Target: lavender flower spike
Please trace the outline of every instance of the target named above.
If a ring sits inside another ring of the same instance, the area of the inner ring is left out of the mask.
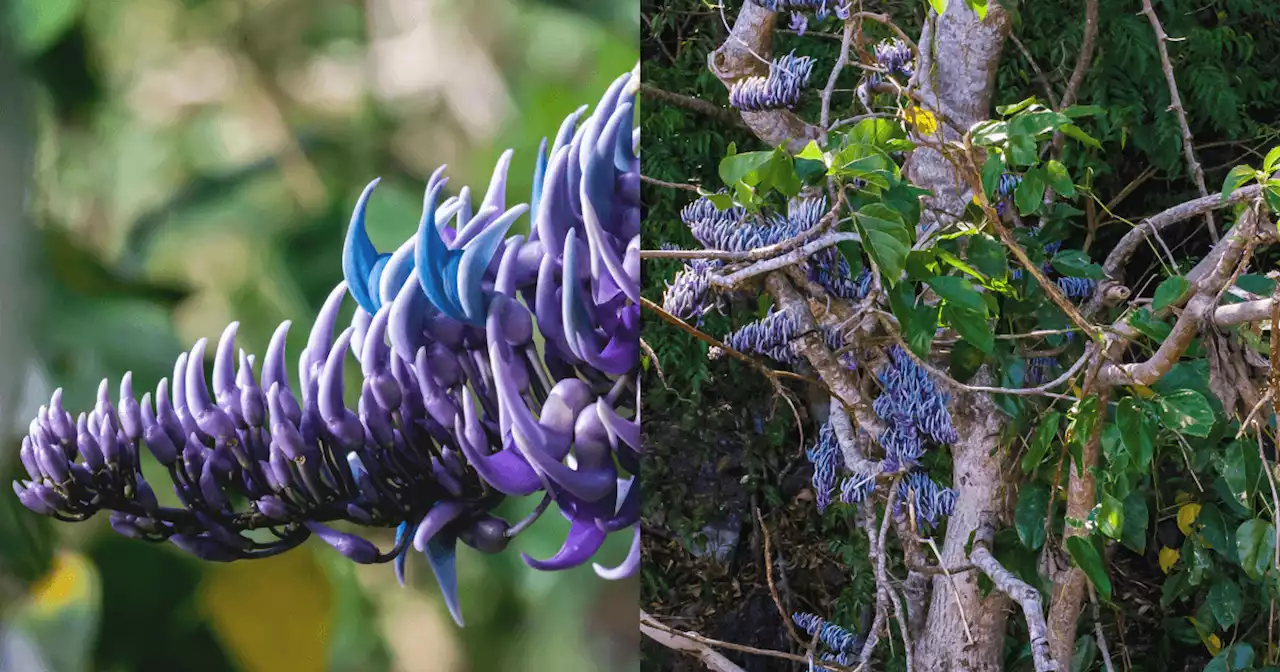
[[[615,80],[589,116],[581,109],[564,121],[548,152],[545,141],[534,160],[531,205],[507,203],[507,174],[519,164],[511,151],[500,158],[482,201],[474,210],[466,187],[446,199],[444,167],[429,178],[417,234],[393,250],[379,252],[367,237],[365,213],[378,181],[367,185],[355,205],[341,260],[342,278],[320,309],[291,381],[285,349],[288,321],[278,327],[255,374],[253,357],[235,347],[237,325],[228,326],[213,351],[211,385],[205,370],[209,344],[203,339],[176,360],[173,379],[135,401],[132,376],[126,373],[114,404],[105,381],[94,410],[75,418],[63,408],[60,390],[32,423],[19,455],[27,477],[12,484],[20,502],[34,512],[76,522],[107,509],[116,532],[147,541],[166,541],[203,559],[224,562],[267,557],[290,550],[315,535],[358,564],[392,562],[402,583],[410,548],[421,552],[437,577],[451,615],[462,625],[455,552],[459,541],[485,553],[499,553],[554,500],[572,524],[562,550],[548,560],[525,559],[535,569],[560,570],[588,563],[609,535],[629,529],[632,551],[617,568],[595,567],[606,580],[626,577],[638,570],[639,470],[639,162],[632,114],[639,82],[629,73]],[[180,507],[162,507],[142,474],[138,452],[144,445],[168,471]],[[490,513],[506,497],[538,493],[544,501],[527,519],[513,524]],[[395,542],[384,550],[347,527],[396,529]],[[359,397],[349,406],[344,379],[350,358],[360,364]],[[337,323],[347,296],[356,304],[350,326]],[[510,235],[511,227],[528,215],[527,235]],[[245,535],[264,528],[273,535]]]

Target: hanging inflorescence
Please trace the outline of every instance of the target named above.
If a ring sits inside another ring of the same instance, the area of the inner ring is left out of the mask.
[[[939,444],[953,444],[959,440],[947,407],[949,396],[940,391],[930,375],[921,367],[900,347],[895,345],[887,349],[890,361],[877,376],[884,389],[872,404],[874,412],[890,426],[888,431],[915,436],[911,441],[930,439]],[[887,458],[903,464],[914,464],[914,458],[890,453]]]
[[[800,335],[800,324],[794,313],[786,310],[778,311],[772,310],[763,318],[749,323],[726,335],[723,341],[727,346],[740,352],[760,354],[782,363],[795,364],[802,360],[791,349],[791,342]],[[842,338],[838,330],[822,327],[821,331],[828,346],[834,350],[840,349]]]
[[[777,244],[794,237],[817,226],[828,211],[826,198],[795,199],[789,203],[786,217],[776,213],[754,215],[739,206],[720,210],[706,197],[701,197],[681,209],[681,217],[697,241],[707,249],[742,252]],[[707,301],[710,288],[710,276],[722,267],[718,262],[692,261],[674,277],[664,298],[664,307],[668,312],[686,319],[698,319],[715,305]],[[869,290],[871,279],[866,271],[855,283],[848,261],[835,247],[820,250],[802,265],[811,278],[836,296],[852,300],[861,300]]]
[[[805,56],[795,56],[794,52],[774,59],[770,64],[768,76],[751,76],[736,81],[729,92],[729,101],[732,106],[743,111],[756,111],[785,108],[790,109],[798,102],[802,91],[808,84],[815,63],[813,59]]]
[[[845,666],[853,665],[855,656],[862,647],[866,637],[854,633],[834,623],[829,622],[812,613],[798,612],[792,615],[793,622],[811,637],[816,636],[826,650],[821,659]]]
[[[902,39],[895,37],[876,44],[874,48],[874,56],[878,65],[886,70],[891,75],[906,79],[910,79],[915,73],[915,60],[910,48]]]
[[[898,492],[894,507],[894,515],[906,515],[909,511],[919,530],[923,532],[936,528],[942,516],[950,516],[954,511],[958,494],[952,489],[940,486],[929,478],[923,471],[914,471],[898,482]]]
[[[1017,174],[1003,173],[1000,177],[996,186],[995,193],[997,200],[995,207],[998,215],[1003,216],[1009,206],[1010,199],[1013,199],[1015,191],[1022,181],[1022,176]]]
[[[451,612],[461,624],[454,561],[457,540],[484,552],[499,552],[553,501],[572,525],[562,549],[549,560],[523,559],[538,570],[562,570],[588,562],[611,532],[631,529],[632,551],[619,568],[595,568],[606,579],[631,575],[639,564],[639,382],[639,220],[638,133],[632,130],[636,83],[626,74],[611,85],[593,114],[582,120],[585,106],[566,119],[547,155],[545,140],[537,158],[531,204],[505,205],[510,152],[502,155],[479,210],[473,212],[468,189],[442,202],[443,167],[429,178],[418,233],[392,253],[378,253],[365,232],[365,209],[377,181],[365,188],[355,208],[341,263],[345,279],[332,290],[316,318],[292,381],[286,366],[287,321],[277,329],[260,364],[235,345],[236,323],[223,332],[212,361],[212,396],[205,377],[206,340],[178,358],[172,378],[136,401],[131,374],[124,375],[114,404],[104,380],[94,409],[74,417],[64,409],[60,389],[33,420],[20,452],[28,478],[13,483],[20,501],[32,511],[74,522],[106,509],[116,532],[139,539],[168,542],[207,561],[232,561],[267,557],[289,550],[315,534],[356,563],[392,562],[402,583],[408,547],[423,552],[439,580]],[[143,445],[167,471],[182,508],[160,506],[139,465]],[[504,497],[543,494],[542,503],[529,518],[514,525],[489,513]],[[397,529],[396,546],[385,553],[360,536],[329,527],[335,521]],[[360,394],[353,410],[343,398],[348,357],[361,365]],[[351,324],[334,334],[347,295],[357,304]],[[528,236],[507,233],[524,213],[531,214]],[[264,529],[273,533],[270,541],[244,533]]]
[[[833,428],[829,421],[821,426],[818,438],[814,446],[806,451],[806,456],[815,469],[812,479],[816,503],[819,513],[823,513],[830,503],[835,484],[836,474],[843,463],[841,451]]]

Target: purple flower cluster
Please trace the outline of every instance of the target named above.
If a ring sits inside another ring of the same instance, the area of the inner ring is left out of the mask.
[[[1052,357],[1035,357],[1027,360],[1026,379],[1035,385],[1040,385],[1048,380],[1048,373],[1057,367],[1058,363],[1056,359]]]
[[[794,363],[798,361],[790,346],[791,341],[796,337],[799,331],[799,322],[791,311],[772,311],[762,319],[751,322],[725,336],[723,340],[726,345],[740,352],[761,354],[781,363]]]
[[[365,188],[354,211],[342,260],[344,276],[318,314],[298,363],[296,388],[286,367],[287,322],[278,327],[260,364],[235,345],[237,324],[228,326],[214,350],[211,393],[205,377],[206,340],[178,358],[172,377],[136,402],[130,373],[123,377],[115,404],[105,380],[92,411],[73,416],[64,409],[60,389],[32,422],[20,453],[28,478],[13,483],[19,500],[32,511],[74,522],[108,509],[115,531],[134,538],[171,543],[207,561],[229,561],[268,557],[296,547],[314,534],[357,563],[394,562],[400,580],[409,546],[425,554],[459,623],[454,553],[458,540],[484,552],[499,552],[554,501],[572,525],[562,549],[547,561],[522,556],[534,569],[559,570],[585,564],[613,531],[631,530],[632,551],[620,567],[595,569],[605,579],[631,575],[639,564],[639,383],[639,178],[632,75],[623,75],[608,89],[594,113],[582,121],[584,107],[566,119],[547,156],[545,141],[536,163],[531,205],[504,205],[510,151],[501,157],[483,201],[473,214],[467,189],[436,206],[446,182],[441,167],[428,182],[419,231],[393,253],[377,253],[365,232],[365,208],[377,181]],[[167,471],[182,508],[162,507],[142,474],[139,451],[144,444]],[[514,525],[489,513],[506,497],[543,493],[542,502],[529,518]],[[334,521],[397,529],[396,547],[385,553],[360,536],[328,526]],[[354,410],[343,397],[348,356],[359,363],[363,380]],[[351,325],[334,334],[346,295],[357,304]],[[526,211],[531,217],[528,236],[506,234]],[[273,533],[268,542],[242,534],[260,528]]]
[[[844,665],[852,663],[849,659],[838,659],[842,655],[852,656],[862,647],[865,638],[850,631],[838,625],[825,620],[815,614],[803,612],[797,612],[792,615],[793,622],[810,636],[818,635],[819,640],[829,651],[833,658],[823,658]]]
[[[808,84],[814,65],[813,59],[805,56],[798,57],[791,53],[774,60],[770,65],[768,76],[753,76],[744,78],[734,83],[729,94],[729,101],[732,106],[742,111],[756,111],[785,108],[792,108],[799,100],[802,91]]]
[[[700,325],[704,316],[719,305],[718,297],[712,293],[711,276],[721,270],[723,262],[716,260],[693,259],[687,262],[682,270],[678,271],[671,282],[667,283],[667,288],[663,298],[663,309],[669,313],[686,320],[693,320]]]
[[[909,80],[914,74],[915,60],[908,45],[902,40],[896,37],[891,39],[882,41],[874,46],[874,56],[878,65],[888,71],[890,75],[895,75]]]
[[[953,489],[940,486],[929,478],[927,474],[921,471],[911,473],[898,482],[898,496],[894,507],[895,515],[903,515],[909,506],[914,515],[918,527],[921,531],[930,530],[936,527],[942,516],[949,516],[953,514],[958,494]]]
[[[849,469],[850,474],[841,483],[840,501],[850,505],[861,503],[875,490],[877,478],[883,473],[884,462],[874,462],[878,470]]]
[[[1090,297],[1096,289],[1097,285],[1096,281],[1088,278],[1066,277],[1061,277],[1056,280],[1058,286],[1065,296],[1074,299],[1082,299]]]
[[[996,209],[998,214],[1003,216],[1008,206],[1009,200],[1012,199],[1017,187],[1022,183],[1022,176],[1014,174],[1005,173],[1000,176],[995,192],[997,198]]]
[[[829,422],[822,424],[815,446],[806,450],[806,456],[815,469],[812,479],[818,511],[822,513],[830,504],[835,484],[836,473],[843,463],[841,451],[832,426]]]
[[[878,377],[883,386],[883,391],[873,403],[873,409],[879,417],[887,422],[890,427],[879,437],[891,470],[914,464],[923,451],[923,440],[930,439],[939,444],[953,444],[959,440],[947,407],[949,396],[939,390],[932,378],[901,348],[895,345],[889,348],[890,363],[881,371]]]

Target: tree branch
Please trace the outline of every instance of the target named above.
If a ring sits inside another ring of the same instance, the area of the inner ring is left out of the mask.
[[[994,545],[995,527],[990,519],[984,519],[976,532],[970,558],[974,566],[986,574],[996,588],[1017,602],[1023,612],[1027,624],[1034,664],[1036,672],[1054,672],[1062,669],[1050,655],[1048,641],[1048,632],[1041,597],[1038,590],[1019,579],[994,558],[990,549]]]
[[[720,107],[708,101],[691,96],[667,91],[650,84],[641,82],[640,90],[643,96],[658,102],[685,109],[702,114],[714,120],[734,127],[748,129],[740,116],[732,110]]]
[[[767,73],[769,64],[761,61],[758,55],[768,58],[772,51],[772,34],[776,18],[775,13],[753,2],[744,2],[724,44],[708,56],[708,68],[728,90],[740,79]],[[826,134],[822,129],[808,123],[788,109],[758,111],[741,111],[741,118],[748,128],[770,147],[785,145],[791,152],[798,153],[813,139],[825,144]]]
[[[1150,0],[1143,0],[1143,12],[1147,17],[1155,34],[1163,71],[1167,82],[1171,100],[1170,110],[1175,112],[1181,130],[1184,155],[1193,180],[1202,196],[1208,196],[1203,170],[1195,156],[1193,141],[1167,49],[1166,42],[1168,38],[1154,10]],[[1212,242],[1217,243],[1219,238],[1211,211],[1205,211],[1204,216]]]

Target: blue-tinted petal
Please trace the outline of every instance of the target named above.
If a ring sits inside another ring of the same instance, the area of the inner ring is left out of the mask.
[[[368,291],[370,275],[377,260],[377,252],[367,234],[365,223],[365,214],[369,198],[380,181],[379,177],[368,184],[360,196],[355,207],[348,230],[342,258],[342,267],[345,281],[353,297],[359,305],[372,315],[377,309]]]
[[[432,539],[427,545],[424,553],[431,566],[451,615],[459,627],[464,626],[458,594],[456,566],[456,537],[450,536],[438,537]]]

